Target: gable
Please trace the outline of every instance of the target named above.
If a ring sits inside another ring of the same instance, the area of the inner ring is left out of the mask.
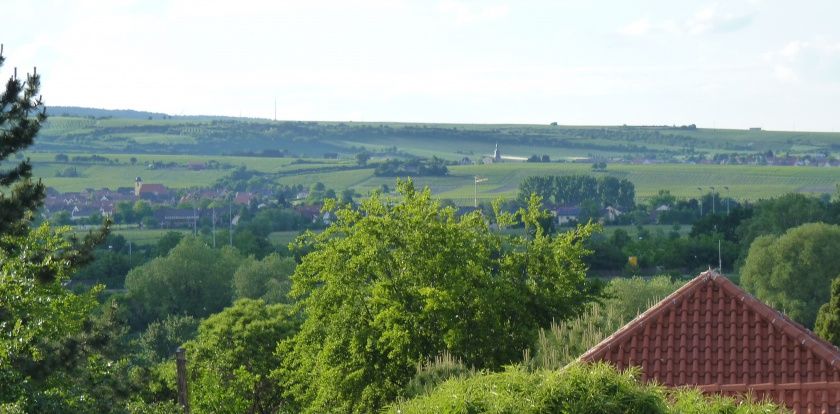
[[[696,386],[705,392],[734,393],[752,392],[759,396],[766,396],[797,410],[804,404],[826,404],[824,413],[837,413],[840,408],[840,350],[824,341],[793,321],[759,301],[716,273],[707,272],[700,275],[581,356],[581,361],[607,361],[622,369],[632,365],[641,367],[645,381],[653,380],[667,386]]]

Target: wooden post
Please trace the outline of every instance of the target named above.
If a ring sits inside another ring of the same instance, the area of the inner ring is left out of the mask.
[[[185,349],[179,346],[176,351],[177,384],[178,392],[178,402],[183,408],[185,414],[190,414],[190,410],[188,393]]]

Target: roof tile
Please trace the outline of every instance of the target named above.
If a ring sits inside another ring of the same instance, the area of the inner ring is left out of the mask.
[[[769,398],[792,409],[797,413],[840,414],[840,350],[780,313],[759,301],[719,274],[710,271],[703,273],[579,357],[583,361],[608,361],[622,369],[632,365],[641,366],[644,380],[654,380],[667,386],[696,386],[703,392],[737,395],[749,392],[759,398]]]

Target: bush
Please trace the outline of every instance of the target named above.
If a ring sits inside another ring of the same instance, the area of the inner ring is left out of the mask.
[[[678,413],[785,413],[784,409],[769,403],[758,403],[748,400],[742,401],[720,396],[707,397],[694,390],[667,390],[659,386],[640,383],[637,369],[632,369],[620,372],[606,364],[577,364],[560,371],[540,370],[532,373],[519,368],[509,368],[506,372],[478,375],[464,379],[451,379],[429,394],[392,405],[387,412],[404,414],[437,412],[456,413],[569,413],[582,414],[637,413],[641,414]]]
[[[609,297],[600,303],[591,304],[582,315],[570,320],[552,323],[549,329],[539,329],[533,358],[527,353],[525,364],[532,369],[560,369],[616,331],[633,318],[678,288],[682,282],[673,282],[668,276],[658,276],[647,280],[639,277],[628,279],[613,279],[607,286],[604,293]]]

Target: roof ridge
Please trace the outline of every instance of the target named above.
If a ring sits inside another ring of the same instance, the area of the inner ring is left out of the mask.
[[[666,297],[637,316],[629,322],[578,357],[577,361],[585,361],[604,350],[610,348],[625,337],[635,333],[637,327],[643,327],[646,322],[661,313],[678,305],[680,300],[697,289],[705,283],[710,282],[714,283],[731,295],[739,298],[749,310],[754,312],[771,324],[774,328],[779,329],[786,335],[797,340],[799,344],[824,359],[834,369],[840,371],[840,349],[820,338],[808,329],[759,300],[735,284],[717,271],[711,269],[701,273],[671,294]]]

